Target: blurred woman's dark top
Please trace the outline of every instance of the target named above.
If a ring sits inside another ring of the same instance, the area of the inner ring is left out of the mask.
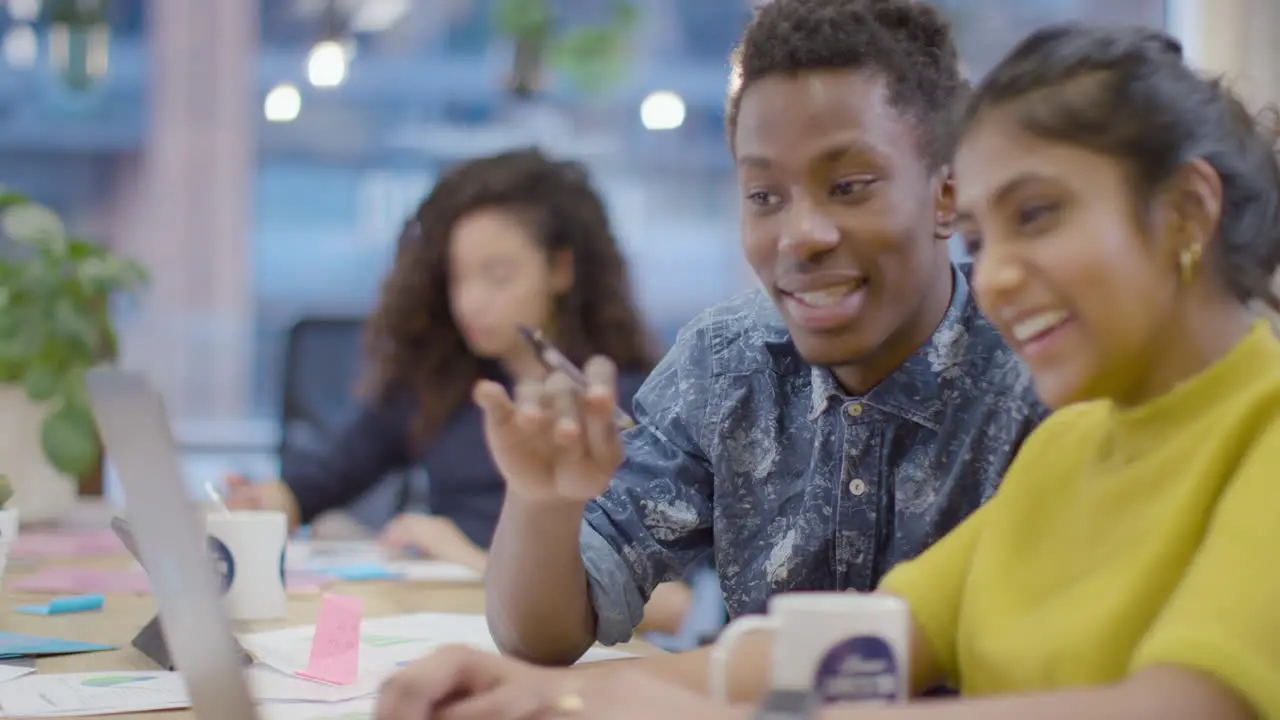
[[[506,487],[490,456],[484,438],[482,412],[471,401],[462,406],[421,451],[416,453],[410,432],[416,408],[414,399],[404,396],[383,403],[366,405],[322,453],[300,454],[282,470],[283,479],[297,501],[301,524],[306,524],[321,513],[347,505],[391,473],[411,468],[416,464],[425,470],[428,480],[427,502],[431,513],[452,520],[473,543],[486,550],[490,545]],[[623,408],[630,409],[633,396],[646,378],[644,374],[618,370],[618,402]],[[500,382],[511,392],[513,381],[494,363],[485,363],[483,377]]]

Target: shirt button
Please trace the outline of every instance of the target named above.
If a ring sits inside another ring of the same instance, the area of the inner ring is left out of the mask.
[[[852,417],[859,417],[863,411],[863,406],[859,403],[851,403],[846,408],[846,412]]]
[[[849,489],[854,496],[862,496],[868,490],[866,483],[860,479],[855,479],[850,482]]]

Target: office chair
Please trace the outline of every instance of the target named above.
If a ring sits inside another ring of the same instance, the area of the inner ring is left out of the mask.
[[[359,410],[355,392],[361,369],[363,319],[355,317],[310,317],[299,320],[288,330],[283,371],[280,440],[278,449],[282,473],[286,475],[291,464],[300,453],[312,453],[322,449]],[[374,491],[355,501],[348,509],[364,523],[379,526],[409,505],[414,493],[415,473],[395,473],[374,487],[380,487],[390,482],[398,484],[390,517],[379,517],[386,513],[379,509],[373,518],[360,502]]]

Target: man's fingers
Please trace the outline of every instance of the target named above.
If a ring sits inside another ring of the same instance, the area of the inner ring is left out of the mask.
[[[588,454],[596,463],[612,468],[620,462],[622,453],[619,429],[615,421],[615,410],[617,406],[616,377],[616,368],[610,359],[598,356],[588,361],[583,373],[588,377],[589,385],[583,405],[582,419]]]
[[[531,683],[508,682],[488,692],[472,695],[446,705],[430,716],[431,720],[549,720],[556,715],[548,710],[552,704],[545,696],[546,690]]]
[[[505,389],[501,384],[488,380],[480,380],[473,388],[473,401],[482,409],[487,421],[495,423],[503,423],[510,420],[515,411],[513,404]]]
[[[581,454],[582,446],[581,422],[579,408],[581,392],[569,377],[561,373],[555,373],[546,380],[545,389],[554,418],[553,431],[553,439],[564,452],[564,457],[568,459]]]
[[[537,381],[523,381],[517,384],[515,391],[515,420],[517,425],[527,433],[535,434],[543,431],[551,416],[549,405],[549,398],[544,390],[542,383]]]
[[[617,367],[608,357],[596,355],[589,359],[583,369],[583,373],[587,380],[589,393],[600,390],[604,390],[612,394],[616,391],[617,377]]]
[[[434,713],[451,698],[459,698],[485,691],[497,683],[498,676],[491,664],[497,658],[479,657],[480,652],[466,647],[444,647],[389,678],[380,689],[375,715],[379,720],[422,720],[429,717],[435,717]]]

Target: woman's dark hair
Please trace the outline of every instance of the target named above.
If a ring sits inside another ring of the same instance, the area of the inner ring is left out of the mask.
[[[1201,77],[1184,63],[1180,43],[1166,34],[1152,29],[1060,25],[1040,29],[1021,42],[979,85],[962,111],[956,138],[962,137],[985,108],[1011,104],[1022,127],[1033,135],[1081,146],[1119,159],[1127,165],[1140,201],[1149,203],[1157,190],[1186,163],[1199,157],[1213,167],[1222,181],[1223,201],[1217,236],[1207,249],[1209,265],[1216,270],[1232,293],[1243,302],[1258,300],[1279,311],[1280,302],[1270,285],[1280,259],[1280,159],[1276,152],[1277,132],[1273,122],[1258,122],[1222,80]],[[1265,115],[1274,120],[1274,108]]]
[[[732,147],[743,91],[764,77],[825,70],[865,70],[883,75],[894,108],[919,124],[923,149],[934,166],[942,164],[949,112],[969,88],[961,72],[950,24],[935,7],[915,0],[774,0],[760,7],[730,59],[736,79],[729,91],[726,106],[726,131]]]
[[[590,184],[586,171],[578,163],[553,161],[536,149],[523,149],[464,162],[446,171],[407,224],[398,244],[394,266],[382,286],[379,303],[366,328],[366,349],[371,368],[364,383],[365,394],[381,402],[407,392],[416,400],[417,414],[411,432],[417,443],[427,442],[469,398],[471,387],[481,376],[482,361],[472,353],[456,326],[449,302],[449,242],[455,223],[478,209],[503,208],[524,220],[548,254],[569,250],[573,259],[573,287],[555,303],[555,345],[578,365],[597,354],[609,357],[624,371],[647,372],[654,365],[648,338],[634,304],[627,271],[602,202]]]

